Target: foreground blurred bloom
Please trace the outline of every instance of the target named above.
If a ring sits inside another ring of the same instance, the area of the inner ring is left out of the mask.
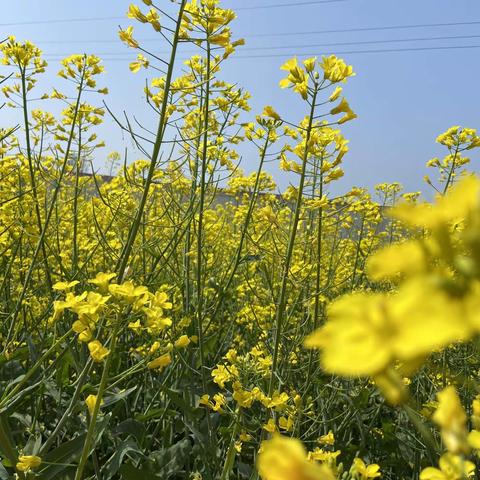
[[[462,406],[456,390],[453,386],[449,386],[437,395],[439,403],[438,407],[433,416],[435,423],[441,427],[442,438],[447,449],[453,453],[468,453],[469,449],[467,442],[467,416]]]
[[[475,465],[471,462],[457,455],[450,453],[446,453],[439,459],[439,469],[432,467],[425,468],[420,475],[420,480],[460,480],[468,478],[473,478],[475,474]]]
[[[416,204],[408,203],[402,203],[395,207],[392,212],[392,216],[397,219],[412,227],[421,227],[431,229],[438,229],[459,221],[470,215],[472,211],[480,205],[480,181],[477,177],[471,176],[467,176],[451,189],[447,195],[439,197],[434,205],[427,203]]]
[[[259,453],[257,466],[260,477],[264,480],[333,480],[333,475],[330,469],[325,466],[322,466],[308,460],[307,452],[299,440],[276,435],[272,439],[263,442]]]
[[[328,309],[329,321],[322,327],[307,338],[305,343],[308,348],[320,348],[323,367],[329,372],[347,376],[369,376],[379,374],[396,361],[412,362],[447,344],[467,337],[469,330],[465,322],[453,320],[462,318],[460,306],[441,291],[422,281],[411,281],[403,286],[397,295],[358,293],[345,296],[330,305]]]
[[[33,455],[23,455],[18,457],[18,462],[16,465],[16,469],[21,472],[27,472],[32,469],[37,468],[41,465],[42,460],[41,457]]]
[[[400,286],[392,293],[379,293],[361,292],[350,294],[332,302],[327,308],[329,321],[306,339],[306,347],[321,349],[322,366],[329,372],[347,376],[378,376],[401,363],[407,372],[419,366],[426,356],[453,343],[467,340],[477,333],[480,327],[478,311],[478,260],[475,253],[478,249],[476,216],[480,210],[480,180],[471,176],[463,179],[445,195],[438,198],[434,204],[403,203],[393,209],[392,216],[403,221],[410,227],[427,229],[426,235],[419,239],[411,240],[384,248],[370,258],[366,268],[372,280],[399,280]]]

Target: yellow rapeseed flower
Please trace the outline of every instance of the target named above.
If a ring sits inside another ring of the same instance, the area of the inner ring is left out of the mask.
[[[439,459],[439,469],[432,467],[428,467],[422,470],[420,474],[420,480],[459,480],[471,478],[474,478],[475,474],[475,465],[470,461],[466,460],[461,456],[450,453],[446,453]]]
[[[147,364],[148,368],[153,370],[156,369],[161,370],[165,367],[171,363],[172,359],[170,353],[166,353],[151,361]]]
[[[138,48],[139,46],[138,42],[133,38],[133,28],[134,27],[130,26],[124,30],[120,30],[118,34],[121,41],[122,41],[132,48]]]
[[[85,399],[85,403],[89,412],[90,416],[92,416],[94,411],[95,406],[97,401],[97,395],[91,394]],[[101,405],[104,403],[103,398],[101,401]]]
[[[320,465],[308,459],[307,452],[299,440],[278,435],[275,435],[272,439],[262,442],[258,458],[257,467],[260,477],[264,480],[333,480],[334,478],[331,471],[328,467]]]
[[[178,348],[183,348],[187,347],[190,343],[191,342],[188,336],[186,335],[182,335],[175,341],[174,345]]]
[[[467,322],[463,321],[464,313],[461,303],[451,298],[427,279],[414,279],[403,285],[396,294],[373,293],[356,293],[342,297],[328,306],[328,319],[326,324],[307,338],[305,344],[311,348],[320,348],[323,367],[329,372],[347,376],[367,376],[379,374],[396,361],[413,362],[432,351],[468,337],[472,331]]]
[[[18,461],[16,465],[16,469],[21,472],[27,472],[33,469],[37,468],[41,465],[42,461],[41,457],[34,455],[22,455],[18,457]]]
[[[466,425],[467,421],[467,417],[454,386],[447,387],[437,395],[438,399],[438,406],[433,416],[435,423],[440,426],[441,430],[442,438],[447,449],[454,454],[463,453],[468,453],[469,449],[467,441],[467,430]]]
[[[351,467],[350,472],[353,476],[353,478],[361,480],[366,480],[380,477],[381,475],[380,469],[379,465],[375,464],[366,465],[364,461],[359,458],[355,458]]]
[[[353,71],[353,66],[347,65],[343,59],[338,58],[334,55],[327,56],[329,57],[323,56],[323,61],[321,65],[324,72],[324,77],[329,80],[333,83],[337,83],[345,80],[350,76],[356,75]]]
[[[109,355],[110,351],[110,350],[103,346],[100,341],[96,340],[92,341],[88,343],[88,348],[90,352],[90,354],[92,358],[95,362],[101,362]]]

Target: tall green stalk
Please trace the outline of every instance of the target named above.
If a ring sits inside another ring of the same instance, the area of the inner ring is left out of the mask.
[[[34,206],[36,216],[38,232],[41,236],[42,228],[42,221],[39,202],[37,186],[35,175],[35,169],[30,140],[30,128],[28,114],[27,85],[26,87],[26,73],[25,68],[21,68],[22,105],[23,115],[24,119],[25,133],[26,147],[28,164],[32,195],[33,196]],[[51,289],[52,283],[50,270],[44,242],[42,242],[41,247],[45,271],[47,285],[50,291]]]
[[[207,386],[203,331],[203,277],[202,273],[203,259],[203,238],[204,234],[203,227],[205,203],[206,187],[207,156],[208,152],[209,114],[210,101],[211,63],[211,45],[207,39],[207,56],[204,113],[204,131],[200,169],[200,181],[199,185],[200,189],[198,213],[196,263],[196,285],[197,289],[196,308],[196,316],[200,363],[200,369],[203,391],[207,392]],[[209,414],[207,412],[207,422],[210,440],[212,440],[212,434]]]
[[[307,162],[309,154],[309,145],[315,113],[315,105],[319,87],[315,85],[311,103],[309,118],[305,138],[305,147],[302,161],[302,165],[299,184],[292,223],[290,228],[290,232],[282,273],[281,286],[277,303],[276,310],[274,337],[274,350],[272,360],[272,364],[268,390],[268,396],[271,396],[274,390],[277,372],[279,356],[280,343],[285,315],[287,299],[287,286],[289,278],[289,273],[292,260],[302,205],[306,173]]]
[[[4,351],[6,351],[14,333],[14,328],[34,270],[37,258],[45,243],[45,239],[52,215],[57,205],[57,199],[61,189],[64,176],[70,155],[72,142],[73,142],[75,125],[79,110],[81,97],[83,91],[85,70],[83,71],[80,79],[76,101],[72,121],[72,125],[69,136],[65,153],[57,183],[53,192],[50,205],[35,249],[33,253],[27,273],[24,279],[23,286],[11,317],[9,328],[5,342]]]
[[[127,267],[135,240],[137,236],[145,208],[160,152],[163,142],[167,119],[167,113],[168,101],[172,80],[179,39],[181,25],[186,4],[186,0],[182,0],[180,6],[174,36],[172,43],[172,48],[166,76],[160,116],[155,141],[148,171],[140,202],[127,237],[127,240],[115,268],[119,281],[122,281]]]

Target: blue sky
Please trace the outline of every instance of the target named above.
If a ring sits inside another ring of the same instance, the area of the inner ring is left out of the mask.
[[[238,18],[232,25],[235,37],[244,37],[249,50],[239,51],[223,70],[222,78],[237,83],[252,93],[252,117],[267,105],[272,105],[289,120],[298,121],[305,113],[305,105],[298,96],[289,91],[279,89],[278,82],[283,76],[278,67],[292,55],[339,53],[358,73],[346,85],[345,94],[359,119],[343,126],[344,135],[350,140],[350,151],[344,160],[345,176],[335,187],[336,192],[344,191],[353,185],[372,186],[379,182],[399,181],[409,190],[427,190],[422,180],[427,159],[444,154],[442,147],[435,144],[435,137],[452,125],[462,125],[480,129],[480,48],[370,53],[341,53],[355,51],[446,46],[480,46],[480,24],[388,30],[326,33],[298,33],[372,27],[480,21],[480,0],[348,0],[314,5],[309,4],[277,8],[248,8],[291,3],[302,3],[302,0],[224,0],[223,5],[233,8],[239,7]],[[142,90],[148,71],[133,75],[127,67],[136,54],[118,41],[118,25],[125,27],[132,23],[127,18],[63,23],[12,25],[7,24],[48,20],[124,16],[130,2],[123,0],[85,0],[78,2],[55,0],[16,0],[3,9],[0,24],[2,37],[9,34],[37,43],[49,59],[85,51],[105,56],[106,75],[100,85],[109,87],[108,105],[118,114],[125,110],[151,123]],[[97,154],[96,164],[100,165],[110,151],[130,148],[129,158],[140,158],[112,120],[108,118],[99,131],[99,137],[106,140],[107,148]],[[62,88],[62,81],[54,75],[58,70],[58,60],[49,60],[50,68],[40,86]],[[244,154],[242,166],[246,172],[255,170],[257,159],[247,150],[240,152]],[[292,178],[279,172],[275,164],[268,167],[282,190]],[[155,39],[155,31],[136,27],[138,38]],[[145,42],[154,51],[166,51],[160,36],[157,40]],[[13,122],[15,113],[2,109],[2,125]],[[480,155],[472,151],[472,163],[475,170],[480,172]],[[395,43],[358,43],[364,41],[409,40]],[[427,40],[433,37],[467,37],[464,38]],[[353,43],[349,45],[327,46],[333,43]],[[165,0],[157,0],[162,4],[170,4]]]

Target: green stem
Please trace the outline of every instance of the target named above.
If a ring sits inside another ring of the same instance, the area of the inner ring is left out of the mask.
[[[256,174],[256,178],[252,194],[251,195],[247,212],[242,229],[234,260],[227,280],[221,289],[216,300],[215,308],[211,316],[211,320],[204,330],[207,331],[210,325],[215,319],[222,304],[222,302],[232,283],[242,258],[242,253],[243,247],[253,213],[258,197],[260,181],[269,141],[269,136],[267,132],[265,144],[261,153],[259,166]]]
[[[25,375],[20,382],[17,383],[13,389],[9,392],[6,391],[4,396],[0,402],[0,408],[4,407],[8,400],[13,397],[18,393],[44,362],[58,347],[72,332],[72,330],[70,330],[66,333],[55,342],[40,358]]]
[[[457,144],[455,151],[452,161],[452,163],[447,180],[443,191],[442,193],[444,196],[447,192],[451,182],[452,182],[455,169],[456,165],[456,161],[459,150],[459,146]]]
[[[29,171],[31,187],[37,221],[38,231],[39,235],[41,235],[42,229],[42,222],[38,196],[38,193],[35,176],[35,171],[33,163],[33,158],[30,140],[30,129],[28,116],[27,99],[26,74],[25,70],[21,69],[22,100],[23,108],[23,114],[25,127],[26,143],[27,156]],[[45,269],[46,278],[48,289],[51,290],[52,283],[44,241],[41,245]]]
[[[75,476],[75,480],[80,480],[83,478],[83,474],[87,460],[94,442],[95,429],[100,408],[103,396],[106,389],[109,375],[109,369],[115,350],[120,323],[120,319],[117,319],[117,324],[113,332],[111,337],[110,352],[106,358],[104,367],[96,399],[96,402],[91,417],[79,464],[78,465]]]
[[[276,314],[274,336],[274,351],[272,361],[271,373],[269,383],[268,394],[269,398],[273,392],[275,384],[275,378],[277,373],[279,353],[280,342],[285,314],[287,298],[287,287],[291,262],[292,261],[294,248],[302,204],[306,173],[307,160],[309,153],[308,148],[311,135],[314,116],[316,99],[318,91],[317,86],[315,86],[311,106],[308,126],[306,131],[305,144],[305,148],[302,160],[302,166],[300,180],[294,212],[293,222],[291,226],[287,249],[282,274],[282,281],[277,305]]]
[[[10,343],[11,338],[14,332],[14,328],[28,288],[29,283],[33,274],[36,261],[44,243],[49,224],[57,203],[57,199],[62,185],[63,178],[65,173],[69,158],[74,135],[74,129],[79,110],[81,97],[83,89],[84,82],[85,66],[78,87],[78,95],[77,95],[71,129],[64,158],[57,183],[52,196],[51,203],[46,216],[40,236],[30,262],[29,268],[24,280],[22,289],[14,310],[5,342],[4,352],[6,351]]]
[[[71,414],[75,407],[82,391],[82,389],[87,378],[93,363],[91,360],[88,360],[79,378],[73,395],[67,408],[53,431],[49,436],[43,445],[39,453],[41,457],[41,455],[49,449],[53,442],[60,432],[64,424],[71,418]]]
[[[211,46],[207,40],[207,55],[206,76],[204,114],[204,131],[200,172],[200,192],[198,216],[197,237],[197,247],[196,256],[197,264],[196,268],[197,304],[196,319],[199,350],[201,379],[203,391],[207,393],[207,383],[205,367],[204,338],[203,340],[203,291],[202,272],[203,238],[203,225],[205,204],[206,186],[206,174],[207,166],[209,118],[211,59]],[[206,413],[209,438],[212,442],[212,432],[209,412]]]
[[[233,468],[235,457],[235,444],[238,433],[240,429],[240,410],[238,410],[236,416],[231,439],[225,460],[220,480],[229,480]]]
[[[408,417],[422,437],[425,442],[430,459],[432,463],[436,463],[438,459],[439,446],[437,444],[431,432],[421,420],[420,416],[415,409],[406,404],[402,407]]]
[[[171,85],[181,26],[186,0],[182,0],[179,11],[174,38],[172,44],[172,49],[166,77],[162,105],[156,139],[154,145],[148,172],[139,206],[128,234],[127,240],[116,267],[116,270],[119,281],[123,281],[124,276],[136,237],[138,232],[145,207],[150,190],[164,136],[167,118],[168,97]]]

